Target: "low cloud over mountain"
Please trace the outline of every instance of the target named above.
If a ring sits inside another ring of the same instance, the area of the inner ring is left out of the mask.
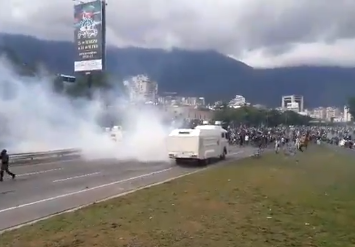
[[[144,1],[140,0],[108,0],[107,17],[108,42],[113,46],[120,47],[135,46],[133,47],[170,49],[177,46],[182,49],[199,50],[211,49],[226,55],[231,55],[241,61],[253,66],[264,67],[280,67],[292,65],[322,65],[343,66],[347,67],[355,65],[355,1],[350,0],[267,0],[181,0],[177,1],[155,0]],[[0,32],[31,35],[42,39],[71,41],[73,36],[73,2],[60,0],[43,1],[37,0],[9,0],[0,2]]]

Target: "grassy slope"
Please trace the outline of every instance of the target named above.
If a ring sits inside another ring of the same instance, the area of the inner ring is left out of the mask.
[[[260,159],[247,159],[225,167],[214,169],[171,182],[165,185],[151,188],[123,197],[92,206],[82,210],[53,218],[0,236],[0,247],[31,247],[54,246],[66,247],[121,246],[149,247],[157,246],[178,247],[182,246],[241,247],[248,246],[267,247],[305,246],[340,247],[355,246],[355,164],[353,159],[315,146],[303,154],[297,154],[298,163],[295,157],[291,158],[281,155],[266,155]]]

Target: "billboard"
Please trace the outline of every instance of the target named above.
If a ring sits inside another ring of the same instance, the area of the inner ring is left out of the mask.
[[[74,6],[74,29],[75,51],[74,72],[85,72],[98,71],[103,70],[104,42],[103,37],[103,28],[104,30],[103,21],[103,4],[101,0],[97,0],[84,3],[80,3]]]

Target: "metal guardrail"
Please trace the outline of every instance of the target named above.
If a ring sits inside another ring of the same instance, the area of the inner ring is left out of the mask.
[[[10,162],[13,163],[30,162],[36,160],[47,159],[56,158],[60,158],[65,156],[80,155],[82,150],[78,149],[64,149],[60,150],[54,150],[43,152],[20,153],[18,153],[10,154]]]

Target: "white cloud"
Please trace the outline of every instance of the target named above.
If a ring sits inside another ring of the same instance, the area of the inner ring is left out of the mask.
[[[278,67],[300,65],[329,65],[347,67],[355,67],[355,39],[338,39],[334,43],[328,44],[323,42],[303,43],[294,44],[287,52],[275,55],[276,54],[269,54],[265,49],[260,49],[244,52],[238,58],[248,64],[251,64],[255,67],[265,68],[272,67]],[[234,56],[230,56],[236,59],[239,59]]]
[[[303,63],[322,64],[335,64],[343,66],[355,66],[355,0],[349,0],[217,0],[144,0],[109,0],[107,12],[108,32],[108,42],[120,47],[126,46],[157,47],[167,48],[176,47],[192,49],[215,49],[226,54],[230,54],[252,65],[263,66],[277,66]],[[73,40],[73,2],[68,0],[53,0],[49,1],[31,0],[9,0],[0,2],[0,31],[33,35],[41,38],[61,40]]]

